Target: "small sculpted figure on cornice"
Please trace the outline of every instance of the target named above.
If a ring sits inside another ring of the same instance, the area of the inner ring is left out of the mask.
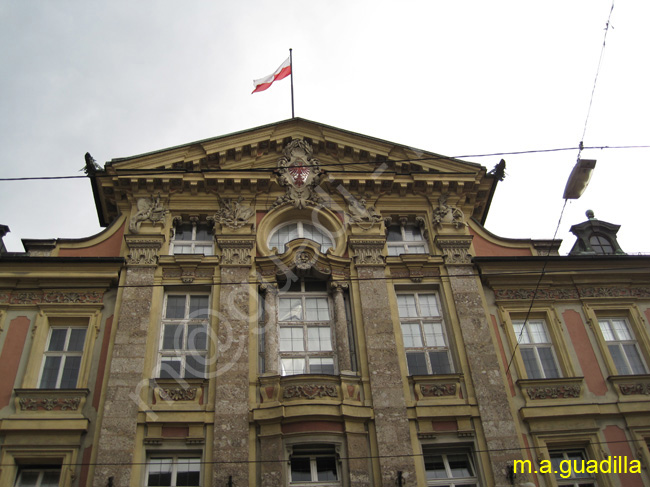
[[[142,222],[148,220],[154,223],[161,222],[168,211],[165,209],[160,200],[160,195],[149,198],[138,198],[137,203],[137,212],[131,218],[129,228],[132,233],[139,233],[140,227]]]
[[[254,209],[244,203],[243,196],[239,196],[237,200],[231,199],[219,199],[221,207],[212,217],[208,217],[208,221],[213,221],[231,229],[238,229],[246,225],[254,214],[255,213]]]
[[[382,218],[373,205],[368,205],[364,197],[357,198],[351,197],[346,198],[348,205],[348,210],[347,214],[349,218],[350,223],[355,224],[364,230],[368,230],[381,221]]]
[[[433,209],[433,222],[434,226],[452,225],[457,229],[467,226],[464,214],[461,209],[447,204],[448,193],[445,193],[440,196],[438,207]]]
[[[272,206],[274,208],[286,204],[290,204],[301,210],[310,204],[318,206],[323,206],[323,198],[317,194],[316,188],[320,183],[324,174],[320,167],[320,162],[314,157],[312,148],[308,142],[298,139],[294,139],[284,148],[283,155],[278,161],[278,166],[276,172],[279,184],[285,188],[287,194],[278,198]]]

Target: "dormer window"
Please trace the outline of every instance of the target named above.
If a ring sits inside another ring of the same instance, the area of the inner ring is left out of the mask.
[[[424,254],[428,253],[427,246],[419,227],[415,225],[406,224],[408,225],[393,225],[388,228],[387,240],[388,256],[397,256],[401,254]]]
[[[192,222],[187,223],[180,223],[176,225],[171,247],[171,252],[173,255],[186,254],[194,254],[213,255],[213,239],[208,225],[204,223]]]
[[[320,245],[321,252],[324,253],[330,248],[334,247],[333,239],[329,232],[322,227],[307,222],[299,221],[285,224],[277,227],[271,234],[268,243],[269,248],[277,248],[279,253],[284,253],[286,249],[285,247],[287,243],[293,240],[301,238],[309,239]]]

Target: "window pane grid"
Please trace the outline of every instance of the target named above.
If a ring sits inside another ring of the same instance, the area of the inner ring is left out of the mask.
[[[647,374],[647,368],[642,356],[639,351],[637,342],[628,322],[625,318],[606,318],[604,319],[599,319],[599,325],[618,374],[622,375]]]
[[[419,228],[414,225],[410,225],[400,226],[394,225],[389,227],[387,237],[387,248],[389,256],[397,256],[404,253],[419,254],[426,254],[428,251],[426,244]]]
[[[39,384],[39,388],[56,388],[69,389],[76,388],[80,369],[87,329],[80,327],[52,327],[45,352]]]
[[[330,304],[327,294],[302,281],[290,288],[290,292],[286,293],[278,298],[279,338],[281,370],[282,375],[291,375],[308,373],[317,374],[335,374],[334,361],[333,335],[330,321],[331,317]],[[307,287],[311,292],[306,292]]]
[[[170,456],[164,457],[150,458],[147,463],[147,487],[200,487],[201,459],[197,457]]]
[[[172,253],[177,255],[180,254],[194,254],[213,255],[213,241],[207,224],[182,224],[176,226],[172,243]]]
[[[283,226],[274,231],[269,239],[268,244],[269,248],[277,248],[280,253],[284,253],[286,248],[286,244],[293,240],[300,238],[310,239],[320,245],[320,251],[324,253],[329,248],[334,247],[332,238],[328,234],[326,230],[309,223],[299,221]]]
[[[473,463],[469,454],[464,452],[447,453],[443,453],[442,450],[429,447],[424,447],[424,462],[428,485],[452,487],[477,486],[478,481]]]
[[[210,299],[209,295],[195,294],[171,294],[166,296],[161,331],[159,361],[160,365],[159,378],[204,378],[207,365],[207,354],[209,333],[208,324],[210,313],[209,303]]]
[[[406,351],[409,375],[423,375],[452,373],[453,371],[446,331],[441,315],[436,293],[417,293],[407,294],[401,293],[396,296],[404,346]],[[431,317],[437,318],[433,321]]]
[[[514,335],[519,347],[527,378],[532,379],[555,378],[561,377],[561,372],[557,362],[551,339],[544,320],[529,320],[524,322],[520,321],[513,322],[513,327]]]

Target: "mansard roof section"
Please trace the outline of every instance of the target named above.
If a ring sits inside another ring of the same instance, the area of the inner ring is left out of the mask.
[[[498,178],[479,164],[464,161],[298,118],[294,118],[260,127],[135,156],[115,159],[105,164],[104,170],[93,179],[93,188],[100,222],[104,227],[119,216],[124,201],[136,194],[188,194],[258,192],[269,192],[275,188],[275,171],[284,147],[293,139],[302,139],[310,144],[321,168],[328,174],[328,183],[335,187],[342,185],[351,193],[400,194],[422,193],[432,197],[446,192],[463,196],[465,205],[471,207],[471,215],[484,223]]]

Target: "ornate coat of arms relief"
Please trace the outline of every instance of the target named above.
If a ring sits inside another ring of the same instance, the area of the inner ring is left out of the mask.
[[[283,156],[278,161],[278,167],[276,171],[278,178],[278,183],[286,189],[286,194],[276,200],[272,207],[273,208],[286,204],[290,204],[301,210],[310,204],[318,206],[323,204],[323,198],[317,194],[316,188],[320,183],[324,173],[320,167],[320,162],[314,157],[312,148],[308,142],[298,139],[294,139],[283,150]]]

